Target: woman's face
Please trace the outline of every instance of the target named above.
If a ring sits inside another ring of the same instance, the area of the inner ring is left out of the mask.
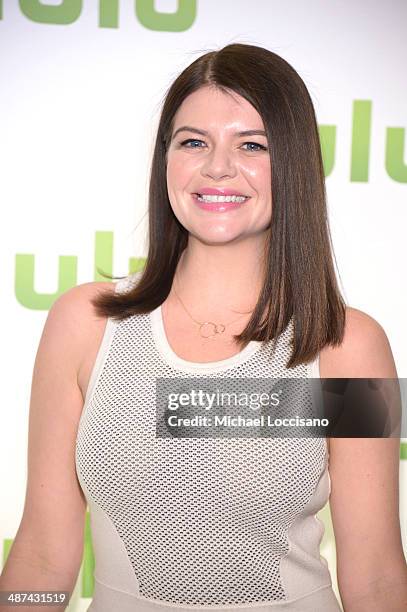
[[[252,105],[242,97],[234,92],[229,95],[206,85],[190,95],[185,99],[175,115],[172,137],[167,154],[167,186],[170,203],[176,217],[190,234],[207,243],[224,243],[261,235],[268,228],[271,218],[271,171],[268,144],[261,117]],[[197,194],[218,188],[221,195],[226,189],[249,198],[242,203],[231,204],[213,201],[199,202]],[[238,135],[248,130],[262,133]]]

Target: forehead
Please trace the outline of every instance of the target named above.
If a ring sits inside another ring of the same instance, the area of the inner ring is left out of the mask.
[[[244,126],[251,129],[260,128],[264,128],[263,122],[261,117],[255,108],[244,98],[235,92],[228,90],[226,93],[212,86],[205,86],[192,93],[183,101],[174,118],[174,129],[183,124],[193,125],[195,127],[217,127],[221,125],[225,127],[235,128],[240,126]]]

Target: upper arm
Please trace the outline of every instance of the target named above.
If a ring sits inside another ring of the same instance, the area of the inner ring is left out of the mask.
[[[78,572],[83,552],[83,533],[86,502],[76,476],[75,461],[75,443],[78,425],[83,405],[82,394],[77,381],[78,364],[86,344],[87,325],[91,315],[91,309],[89,301],[91,282],[71,289],[58,298],[49,311],[40,340],[33,369],[29,413],[27,486],[23,515],[12,552],[20,557],[39,558],[45,567],[69,574]]]
[[[383,438],[331,438],[329,466],[331,481],[330,505],[336,545],[338,582],[342,598],[346,598],[370,588],[368,584],[384,578],[401,577],[405,571],[405,563],[402,549],[399,516],[399,463],[400,441],[399,437]],[[375,320],[358,310],[348,308],[344,341],[340,347],[330,351],[328,359],[324,358],[321,377],[370,378],[398,378],[389,342],[383,329]]]

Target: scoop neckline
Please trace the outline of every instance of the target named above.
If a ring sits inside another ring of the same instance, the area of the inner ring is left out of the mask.
[[[154,341],[158,351],[166,363],[180,370],[187,372],[192,372],[201,371],[208,372],[226,370],[233,366],[238,365],[246,361],[260,349],[262,345],[262,341],[250,341],[241,351],[234,355],[223,360],[207,362],[195,362],[183,359],[174,352],[168,340],[164,326],[161,304],[153,310],[149,314]]]

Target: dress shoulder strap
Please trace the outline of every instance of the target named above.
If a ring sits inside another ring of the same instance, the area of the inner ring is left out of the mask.
[[[142,271],[139,271],[134,273],[129,274],[115,283],[115,293],[125,293],[133,288],[138,281],[141,277]]]

